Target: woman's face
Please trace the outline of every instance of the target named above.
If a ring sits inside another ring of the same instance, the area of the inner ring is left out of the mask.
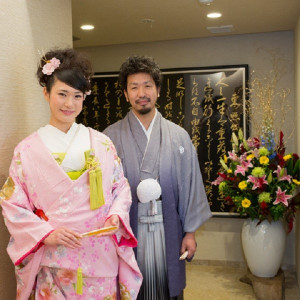
[[[49,123],[64,132],[67,132],[74,122],[76,117],[78,116],[82,109],[83,102],[85,98],[84,94],[79,90],[77,90],[62,82],[56,79],[49,93],[47,91],[45,87],[43,91],[45,98],[49,104],[51,112],[50,122]]]

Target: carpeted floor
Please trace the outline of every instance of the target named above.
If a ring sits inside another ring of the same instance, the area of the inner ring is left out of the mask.
[[[252,286],[241,282],[238,280],[246,274],[246,270],[243,268],[227,266],[215,266],[195,264],[187,264],[187,286],[184,292],[184,300],[255,300],[257,299],[253,291]],[[300,300],[299,288],[298,288],[295,274],[290,272],[285,272],[285,300]]]

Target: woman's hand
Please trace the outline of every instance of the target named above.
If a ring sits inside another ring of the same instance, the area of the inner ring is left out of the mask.
[[[45,245],[55,246],[62,245],[74,249],[81,247],[81,241],[80,243],[81,235],[79,234],[74,231],[64,227],[62,227],[55,230],[46,238],[43,241]]]
[[[120,223],[118,215],[113,215],[108,219],[106,220],[103,227],[108,227],[113,226],[118,228],[116,229],[108,232],[102,233],[96,236],[109,236],[115,234],[119,229]]]

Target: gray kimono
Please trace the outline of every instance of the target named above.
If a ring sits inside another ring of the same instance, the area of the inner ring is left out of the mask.
[[[188,134],[183,128],[163,118],[158,111],[153,127],[148,147],[149,154],[145,156],[147,138],[134,114],[130,111],[124,119],[110,126],[104,131],[112,140],[122,161],[125,175],[128,179],[132,194],[132,204],[130,212],[130,221],[134,234],[138,237],[138,210],[139,202],[136,191],[140,180],[153,176],[157,170],[162,192],[161,200],[164,232],[167,273],[167,282],[170,298],[181,294],[186,285],[185,262],[179,259],[182,240],[186,232],[194,232],[206,221],[210,218],[211,214],[203,184],[196,152]],[[141,161],[144,166],[141,171]]]

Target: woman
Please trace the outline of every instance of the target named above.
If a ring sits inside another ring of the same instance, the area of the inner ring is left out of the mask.
[[[73,49],[56,49],[47,53],[41,58],[37,73],[38,80],[43,89],[44,96],[49,105],[51,113],[49,124],[23,140],[15,149],[8,178],[1,191],[1,204],[6,225],[11,235],[8,252],[16,268],[17,288],[17,299],[108,299],[116,299],[118,295],[125,299],[136,299],[141,282],[141,275],[136,263],[132,248],[138,245],[129,225],[129,211],[131,203],[130,189],[115,149],[108,137],[97,131],[75,123],[75,119],[81,111],[83,102],[90,89],[91,66],[89,61]],[[109,227],[103,234],[84,233],[105,227]]]

